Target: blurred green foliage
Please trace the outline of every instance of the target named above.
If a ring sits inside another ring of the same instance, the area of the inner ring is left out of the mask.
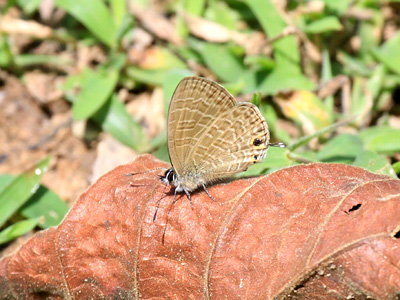
[[[50,157],[48,157],[38,163],[23,173],[16,177],[4,174],[0,176],[0,228],[7,224],[9,226],[0,231],[0,244],[5,243],[32,230],[36,225],[44,229],[57,225],[61,221],[68,210],[68,206],[55,194],[40,184],[41,178],[48,168]]]

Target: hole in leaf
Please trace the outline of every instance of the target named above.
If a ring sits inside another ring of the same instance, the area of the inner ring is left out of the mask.
[[[37,299],[49,299],[53,296],[55,295],[47,291],[38,291],[34,293],[34,295],[40,297]]]
[[[300,284],[298,284],[294,289],[294,290],[298,290],[305,287],[306,286],[302,283]]]
[[[351,212],[357,210],[361,207],[361,204],[360,203],[355,205],[350,209],[349,208],[349,212]]]
[[[1,154],[0,157],[0,163],[1,163],[7,159],[7,155],[5,154]]]
[[[310,278],[304,278],[299,282],[297,284],[294,289],[294,291],[296,291],[300,289],[305,288],[306,284],[310,279],[312,276],[315,276],[316,272],[312,272],[314,273],[310,276]]]
[[[111,222],[108,220],[106,220],[104,226],[105,226],[105,230],[108,231],[110,230],[111,226]]]
[[[396,225],[398,226],[392,231],[391,237],[392,235],[393,237],[398,239],[399,237],[400,239],[400,224]]]

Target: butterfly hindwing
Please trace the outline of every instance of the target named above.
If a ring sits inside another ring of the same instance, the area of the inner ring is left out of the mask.
[[[196,170],[206,176],[208,181],[228,176],[246,170],[248,166],[261,160],[265,157],[269,141],[269,133],[267,124],[256,106],[250,103],[238,103],[237,105],[219,117],[214,123],[210,125],[209,129],[203,133],[197,144],[192,150],[190,157],[196,165]]]

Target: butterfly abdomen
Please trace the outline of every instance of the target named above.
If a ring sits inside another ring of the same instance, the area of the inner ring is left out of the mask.
[[[182,171],[182,174],[178,175],[177,176],[176,182],[176,186],[180,186],[186,189],[186,190],[193,191],[200,187],[202,187],[202,185],[206,185],[212,182],[213,180],[212,176],[210,177],[212,173],[208,172],[198,172],[200,171],[196,169],[190,170],[187,169]]]

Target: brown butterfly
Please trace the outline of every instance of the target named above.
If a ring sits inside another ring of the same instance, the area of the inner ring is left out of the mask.
[[[282,143],[276,144],[269,143],[270,136],[267,123],[257,107],[251,103],[237,102],[227,90],[214,81],[199,77],[186,77],[178,85],[172,97],[169,108],[168,123],[168,145],[169,155],[172,167],[165,172],[164,176],[160,176],[161,182],[175,187],[175,195],[179,192],[185,192],[192,206],[190,193],[201,186],[213,200],[205,185],[220,179],[246,170],[252,164],[262,161],[265,157],[269,146],[285,147]]]

